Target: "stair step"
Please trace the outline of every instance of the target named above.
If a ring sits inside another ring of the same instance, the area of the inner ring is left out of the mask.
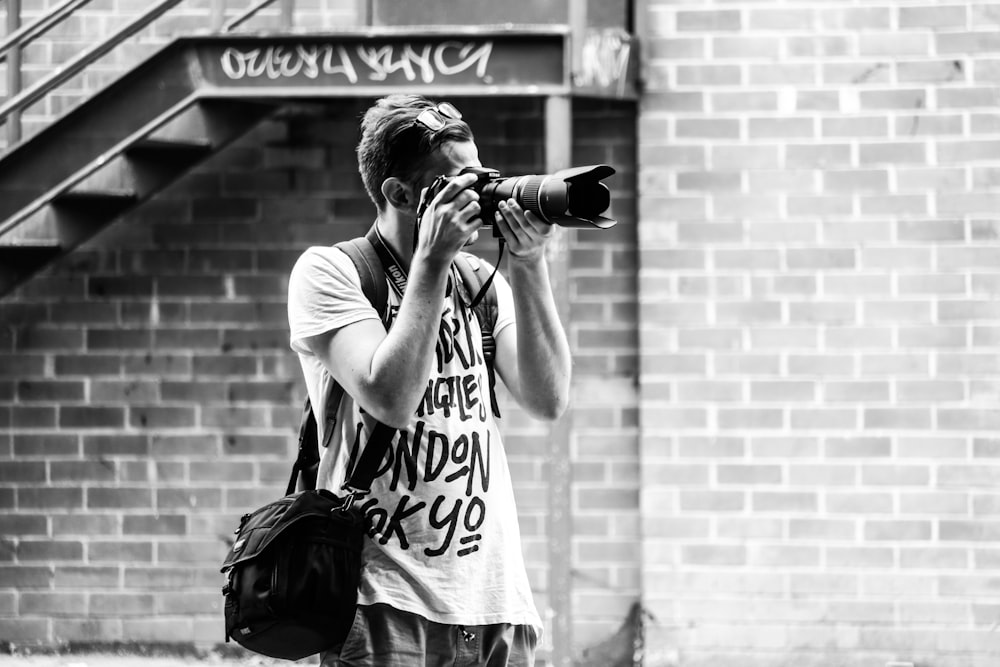
[[[267,116],[282,108],[284,103],[267,100],[262,101],[226,98],[201,98],[185,110],[158,128],[142,142],[161,142],[211,146],[216,150],[244,132]]]
[[[199,117],[197,121],[202,124],[205,136],[217,144],[227,143],[281,108],[281,105],[271,101],[260,101],[241,99],[218,99],[204,98],[199,100],[196,107]]]
[[[6,293],[23,282],[34,273],[63,253],[63,248],[55,243],[33,243],[29,244],[6,244],[0,245],[0,294]]]
[[[62,252],[62,247],[57,243],[22,244],[0,244],[0,267],[7,269],[17,269],[33,267],[41,263],[45,263]]]
[[[134,160],[176,163],[186,166],[205,158],[213,152],[213,147],[209,141],[180,141],[168,139],[150,138],[140,140],[125,151],[128,158]]]
[[[133,189],[140,200],[159,191],[216,151],[215,147],[207,140],[186,140],[145,137],[126,149],[121,157],[109,163],[104,185],[111,185],[111,189],[115,189],[114,184]]]
[[[52,202],[60,243],[68,248],[73,248],[106,226],[123,213],[137,204],[140,198],[131,190],[104,190],[102,191],[70,191],[57,196]]]
[[[116,214],[136,202],[137,196],[134,191],[123,189],[119,190],[85,191],[69,191],[56,196],[51,204],[61,210],[101,213],[107,212]]]

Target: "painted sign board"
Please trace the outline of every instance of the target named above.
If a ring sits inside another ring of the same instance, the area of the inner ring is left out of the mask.
[[[404,89],[445,87],[449,89],[469,88],[468,94],[528,94],[537,89],[553,90],[568,87],[565,71],[565,36],[560,34],[492,35],[491,34],[420,34],[369,35],[345,34],[322,36],[273,36],[205,41],[198,48],[199,65],[207,83],[220,88],[254,86],[265,92],[269,88],[314,88],[318,94],[352,95],[354,89]]]
[[[568,33],[564,31],[475,31],[414,33],[399,31],[310,35],[245,35],[197,39],[196,50],[199,71],[206,85],[221,90],[254,88],[264,95],[294,91],[295,96],[349,96],[387,93],[396,90],[447,90],[450,94],[483,95],[524,95],[579,94],[613,98],[635,98],[635,51],[633,38],[619,29],[591,29],[584,40],[580,69],[570,77]]]

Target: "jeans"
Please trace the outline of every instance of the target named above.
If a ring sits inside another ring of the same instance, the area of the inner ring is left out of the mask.
[[[534,655],[537,639],[534,629],[529,626],[504,624],[477,626],[458,626],[435,623],[420,616],[379,604],[370,606],[359,606],[351,629],[339,653],[331,651],[322,656],[321,667],[533,667],[535,663]]]

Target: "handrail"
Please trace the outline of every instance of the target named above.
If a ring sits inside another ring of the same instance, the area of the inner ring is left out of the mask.
[[[172,107],[107,150],[85,167],[54,186],[6,220],[0,220],[0,236],[6,234],[43,207],[54,197],[71,189],[99,170],[113,157],[121,153],[128,147],[166,124],[199,100],[199,93],[193,93],[176,103]]]
[[[15,48],[26,46],[56,25],[60,23],[82,6],[87,4],[92,0],[64,0],[64,2],[31,24],[23,26],[16,31],[8,35],[0,44],[0,63],[6,58],[8,52]]]
[[[6,60],[7,64],[7,75],[6,79],[8,95],[12,95],[21,90],[22,84],[22,72],[21,49],[18,45],[11,49],[9,56]],[[20,0],[7,0],[7,8],[6,25],[7,33],[11,34],[19,30],[21,14]],[[6,137],[8,145],[14,145],[20,141],[22,128],[20,112],[14,112],[6,124]]]
[[[221,32],[225,33],[231,31],[257,14],[257,13],[275,2],[275,0],[258,0],[258,2],[251,6],[241,14],[227,22],[221,27]]]
[[[79,54],[30,87],[22,90],[20,55],[23,48],[72,15],[92,0],[63,0],[39,19],[28,25],[20,26],[20,0],[7,0],[8,8],[7,34],[0,43],[0,63],[6,61],[8,73],[7,99],[0,104],[0,124],[7,124],[7,149],[21,140],[21,116],[25,109],[50,93],[142,29],[185,0],[159,0],[139,17],[95,46]],[[253,5],[223,25],[214,24],[212,28],[226,33],[242,25],[276,0],[257,0]],[[281,21],[285,28],[291,27],[295,0],[283,0]],[[213,10],[220,20],[225,10],[226,0],[213,0]],[[357,0],[363,5],[368,0]]]
[[[70,79],[99,58],[109,52],[123,41],[151,23],[184,0],[160,0],[160,2],[123,28],[91,49],[82,53],[49,76],[0,105],[0,122],[14,111],[25,108],[43,97],[54,88]]]

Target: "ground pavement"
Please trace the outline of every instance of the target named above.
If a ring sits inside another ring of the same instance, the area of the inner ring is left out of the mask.
[[[314,658],[295,662],[271,660],[263,657],[224,658],[216,655],[194,656],[151,656],[105,653],[89,653],[87,654],[40,655],[0,655],[0,667],[268,667],[289,666],[314,667],[318,661]]]

